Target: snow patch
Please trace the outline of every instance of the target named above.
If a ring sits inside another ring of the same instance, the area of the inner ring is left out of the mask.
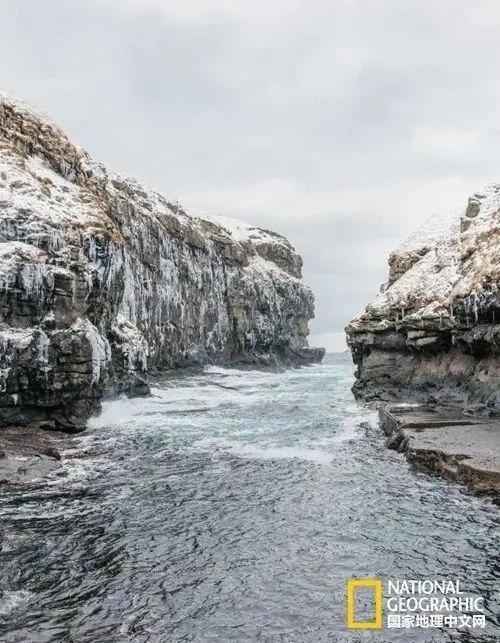
[[[265,242],[284,245],[289,247],[289,243],[285,238],[278,234],[251,225],[230,217],[208,215],[204,214],[200,218],[220,226],[230,233],[231,237],[236,241],[242,243],[251,242],[255,244]]]

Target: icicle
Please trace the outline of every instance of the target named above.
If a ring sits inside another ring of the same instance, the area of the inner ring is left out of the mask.
[[[37,360],[40,366],[44,367],[49,364],[48,349],[49,351],[49,339],[47,335],[43,331],[39,331],[37,339]]]
[[[88,240],[88,242],[87,255],[90,261],[95,262],[96,260],[97,254],[97,250],[95,238],[92,235]]]
[[[45,283],[45,277],[48,280],[47,289],[51,289],[52,284],[50,283],[52,277],[45,264],[34,263],[24,265],[20,274],[23,289],[29,297],[43,300],[46,288]]]
[[[98,383],[102,376],[104,370],[111,359],[111,349],[108,340],[100,334],[96,327],[89,320],[78,320],[74,326],[76,329],[84,331],[86,338],[90,344],[91,350],[92,377],[91,384]]]

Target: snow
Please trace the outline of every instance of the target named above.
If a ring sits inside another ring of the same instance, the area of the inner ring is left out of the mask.
[[[276,278],[277,279],[283,279],[293,281],[302,284],[301,280],[291,275],[278,266],[273,262],[257,254],[250,259],[247,269],[245,270],[250,270],[260,274],[261,278],[268,279]]]
[[[489,185],[482,192],[473,194],[469,202],[477,206],[478,212],[465,208],[460,212],[455,211],[439,217],[433,216],[391,255],[391,262],[401,256],[403,266],[405,253],[425,249],[426,253],[383,292],[353,321],[358,322],[373,314],[378,319],[392,319],[410,321],[427,317],[446,317],[454,321],[454,302],[458,299],[465,299],[466,311],[471,320],[478,320],[478,306],[491,295],[491,285],[483,291],[485,282],[496,283],[500,277],[500,185]],[[461,230],[462,222],[468,225]]]
[[[54,185],[64,189],[69,190],[74,187],[72,183],[53,169],[45,159],[35,155],[30,157],[26,160],[26,167],[36,178],[48,181]]]
[[[2,189],[1,198],[5,206],[0,209],[1,223],[12,222],[14,232],[22,226],[25,234],[40,232],[41,221],[47,226],[58,227],[65,224],[69,226],[101,223],[104,215],[82,197],[82,189],[59,175],[40,157],[27,158],[24,165],[12,154],[6,152],[0,155],[0,175],[2,171],[7,177],[7,183]],[[3,224],[1,232],[5,233]]]
[[[33,106],[18,98],[16,98],[4,91],[0,89],[0,107],[2,103],[13,108],[14,108],[17,113],[21,113],[28,118],[35,118],[43,122],[49,126],[59,131],[63,135],[61,129],[50,120],[49,116],[42,111],[33,107]]]
[[[265,242],[278,244],[289,246],[289,242],[282,236],[272,232],[256,227],[234,218],[223,216],[215,216],[205,214],[200,218],[222,227],[229,232],[232,238],[239,243],[244,243],[251,242],[255,244]]]
[[[500,224],[500,185],[496,184],[489,184],[482,192],[473,194],[472,198],[480,204],[479,214],[471,220],[472,222],[470,229],[471,234],[478,234]]]
[[[434,214],[430,217],[394,251],[394,254],[401,254],[405,252],[417,250],[426,247],[431,247],[441,241],[458,237],[460,229],[460,218],[462,211],[455,210],[442,214]]]
[[[451,241],[444,241],[431,250],[419,261],[415,264],[367,307],[367,312],[384,313],[392,308],[400,311],[401,318],[408,317],[405,311],[411,311],[417,308],[420,316],[427,316],[437,314],[448,306],[448,300],[453,287],[460,278],[458,244]]]

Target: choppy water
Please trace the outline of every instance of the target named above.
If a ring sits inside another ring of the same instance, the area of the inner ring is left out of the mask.
[[[249,372],[211,368],[200,374],[159,382],[153,398],[109,403],[88,432],[75,439],[64,465],[64,476],[55,477],[48,485],[1,493],[0,641],[5,642],[57,642],[92,643],[196,641],[500,641],[499,540],[500,511],[487,501],[467,494],[455,484],[411,471],[402,456],[386,449],[373,413],[355,404],[349,391],[353,372],[348,358],[330,356],[323,365],[280,373]],[[467,590],[486,596],[488,630],[462,638],[457,632],[388,630],[360,635],[346,631],[344,623],[344,587],[347,577],[364,575],[416,579],[443,577],[460,579]]]

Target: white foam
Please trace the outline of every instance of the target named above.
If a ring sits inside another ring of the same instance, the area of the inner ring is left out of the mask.
[[[102,411],[100,415],[90,418],[88,422],[88,429],[95,429],[108,426],[120,425],[129,422],[136,415],[141,416],[144,410],[140,400],[134,399],[129,399],[124,397],[115,400],[104,402],[102,406]]]
[[[204,439],[196,443],[196,447],[225,450],[239,457],[250,459],[265,460],[285,459],[290,460],[294,459],[311,462],[316,464],[327,465],[333,460],[333,454],[323,450],[298,446],[280,446],[274,445],[264,446],[260,446],[253,444],[244,444],[240,442],[221,439],[216,440]]]
[[[4,591],[0,596],[0,616],[9,616],[12,612],[28,603],[34,594],[26,590],[19,590],[17,591]]]

